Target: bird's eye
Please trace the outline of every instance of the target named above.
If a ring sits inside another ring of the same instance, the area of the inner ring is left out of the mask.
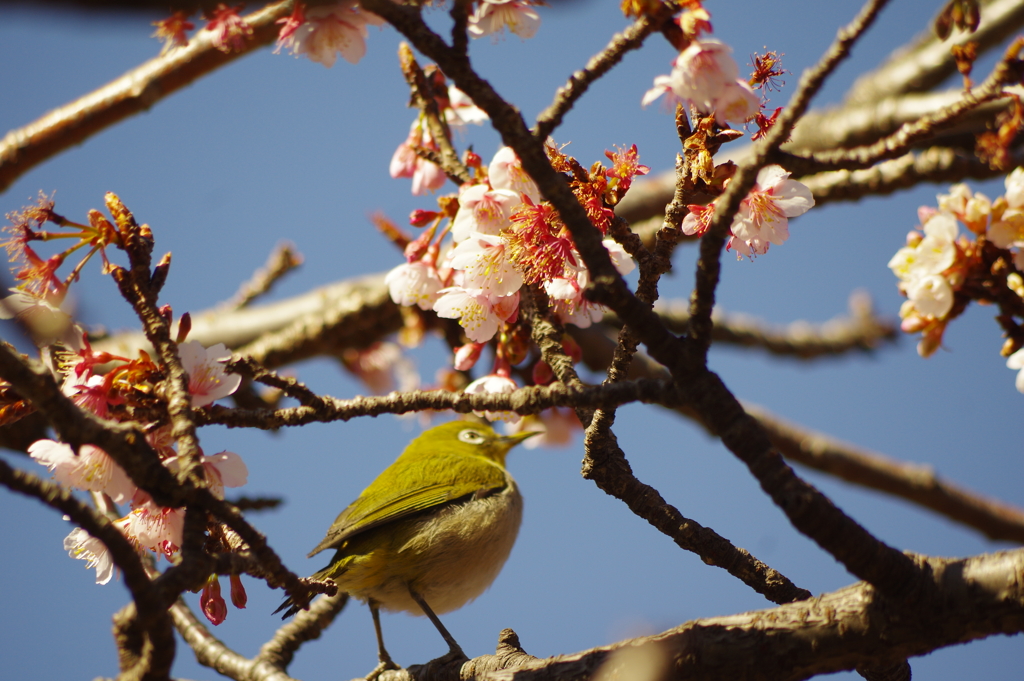
[[[478,431],[470,429],[466,429],[459,432],[458,439],[463,442],[471,444],[481,444],[485,439],[484,435]]]

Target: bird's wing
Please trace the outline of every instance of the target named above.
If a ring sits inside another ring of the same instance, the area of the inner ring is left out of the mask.
[[[508,477],[503,468],[488,461],[486,466],[474,468],[474,480],[460,479],[456,464],[450,458],[442,455],[419,461],[421,479],[435,481],[430,484],[422,484],[409,488],[408,480],[398,480],[399,466],[393,465],[380,474],[377,480],[338,516],[324,538],[308,555],[310,557],[328,548],[336,548],[355,535],[379,526],[475,493],[481,493],[504,488],[508,483]]]

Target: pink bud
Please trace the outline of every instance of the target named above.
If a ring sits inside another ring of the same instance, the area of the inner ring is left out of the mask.
[[[438,212],[421,209],[415,209],[410,215],[409,222],[411,226],[418,227],[424,227],[432,221],[436,219],[439,214]]]
[[[230,592],[231,600],[234,606],[239,609],[245,609],[247,602],[247,595],[244,586],[240,580],[240,576],[233,573],[230,577]]]
[[[226,604],[221,595],[220,585],[218,577],[215,574],[207,583],[203,590],[200,600],[201,609],[210,622],[216,626],[223,622],[226,618],[227,614]]]
[[[459,371],[467,371],[473,368],[479,358],[484,345],[481,343],[469,343],[460,347],[456,350],[453,364],[455,369]]]

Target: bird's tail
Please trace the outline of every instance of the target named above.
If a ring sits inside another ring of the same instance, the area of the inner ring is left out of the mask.
[[[282,619],[287,619],[301,610],[308,610],[312,595],[306,601],[297,600],[293,595],[287,595],[282,603],[272,614],[277,614],[283,611]],[[314,574],[308,579],[313,580],[324,580],[329,579],[329,567]]]

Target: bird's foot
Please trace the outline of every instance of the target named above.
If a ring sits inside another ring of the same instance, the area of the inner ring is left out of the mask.
[[[383,672],[390,670],[398,670],[402,668],[388,657],[385,659],[381,659],[375,668],[365,677],[366,681],[376,681]]]

